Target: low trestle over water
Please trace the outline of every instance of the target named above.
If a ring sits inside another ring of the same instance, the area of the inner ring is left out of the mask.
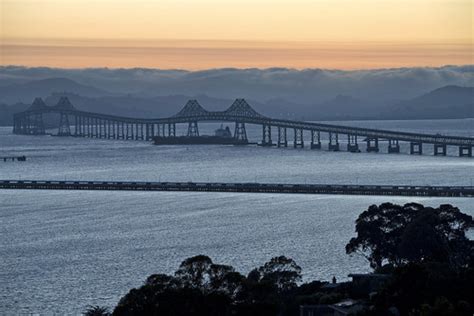
[[[470,186],[422,186],[390,185],[350,185],[328,184],[290,184],[268,183],[219,183],[197,182],[136,182],[98,181],[51,181],[29,180],[0,180],[0,189],[45,190],[85,190],[120,191],[165,191],[188,192],[228,192],[253,193],[309,194],[350,195],[409,196],[442,197],[474,197],[474,187]]]

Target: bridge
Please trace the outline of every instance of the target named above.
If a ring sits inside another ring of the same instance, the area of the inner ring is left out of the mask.
[[[471,157],[474,145],[474,137],[449,136],[445,135],[414,133],[326,124],[320,123],[269,118],[254,110],[244,99],[236,99],[230,107],[223,111],[207,111],[195,100],[189,100],[179,112],[171,117],[150,119],[125,117],[82,111],[73,106],[67,97],[61,97],[55,106],[47,106],[41,98],[36,98],[30,107],[24,111],[14,115],[14,122],[13,133],[24,135],[46,135],[43,115],[52,113],[59,115],[58,136],[68,136],[104,139],[138,140],[147,141],[151,140],[155,137],[176,137],[176,124],[188,124],[187,136],[199,136],[198,122],[208,121],[235,122],[234,138],[241,143],[247,142],[246,124],[254,124],[262,126],[262,137],[259,145],[265,146],[289,147],[289,136],[293,136],[293,148],[305,148],[304,134],[309,133],[311,141],[309,145],[310,149],[322,149],[321,133],[327,133],[328,144],[326,148],[330,151],[338,151],[342,148],[340,141],[343,137],[347,139],[346,148],[348,152],[360,152],[359,144],[366,142],[365,151],[370,152],[379,152],[381,141],[387,142],[387,153],[400,153],[400,142],[409,142],[410,154],[419,155],[423,154],[423,147],[428,144],[432,145],[434,156],[447,156],[447,146],[457,146],[460,157]]]
[[[0,180],[0,189],[41,190],[90,190],[123,191],[160,191],[191,192],[226,192],[249,193],[270,193],[293,194],[329,194],[354,195],[410,196],[443,197],[474,197],[474,187],[470,186],[429,186],[363,185],[311,184],[294,184],[262,183],[222,183],[196,182],[132,182],[110,181],[52,181],[30,180]]]

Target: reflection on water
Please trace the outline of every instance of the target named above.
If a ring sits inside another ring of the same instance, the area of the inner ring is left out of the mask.
[[[244,273],[274,256],[283,254],[292,257],[302,266],[306,279],[329,279],[334,275],[340,279],[346,278],[348,273],[367,271],[368,266],[361,258],[345,256],[344,247],[354,231],[354,220],[368,205],[388,201],[400,203],[415,201],[431,205],[450,203],[457,205],[465,212],[474,215],[471,199],[286,195],[222,193],[29,191],[0,191],[0,256],[2,260],[0,275],[4,285],[0,291],[0,311],[4,314],[32,313],[53,314],[79,314],[87,304],[114,305],[130,288],[139,286],[150,273],[171,273],[185,257],[201,253],[209,255],[217,262],[233,265]],[[184,181],[283,182],[469,185],[474,177],[474,160],[466,158],[377,154],[318,151],[253,147],[213,146],[153,146],[145,142],[112,141],[51,137],[12,136],[9,128],[0,128],[0,155],[27,155],[27,162],[0,162],[0,178]],[[472,120],[444,121],[392,122],[352,122],[363,126],[395,128],[400,125],[404,130],[421,129],[426,132],[435,132],[434,127],[464,135],[474,135]],[[261,129],[248,126],[249,136],[257,139]],[[202,124],[200,133],[211,133],[216,125]]]

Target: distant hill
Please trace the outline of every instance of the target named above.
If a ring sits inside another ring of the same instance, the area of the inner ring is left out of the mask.
[[[436,119],[459,118],[474,118],[474,87],[464,87],[451,85],[436,89],[432,91],[415,98],[398,103],[384,111],[385,114],[397,119]]]
[[[50,78],[48,79],[44,79],[31,81],[24,83],[18,83],[2,86],[0,86],[0,103],[12,104],[17,102],[30,103],[36,97],[45,97],[56,92],[63,92],[79,94],[79,95],[92,97],[110,95],[110,93],[94,87],[81,84],[66,78]]]
[[[263,102],[246,99],[261,114],[272,117],[295,120],[346,120],[369,119],[429,119],[470,118],[474,117],[474,87],[446,86],[421,95],[415,98],[391,104],[362,100],[346,95],[338,95],[321,103],[309,104],[302,104],[288,101],[284,98],[276,98]],[[86,111],[141,118],[150,118],[167,117],[177,113],[189,99],[197,99],[204,108],[210,111],[224,110],[232,104],[233,99],[217,98],[206,95],[177,95],[146,97],[137,94],[117,95],[104,95],[94,96],[95,93],[104,93],[101,90],[81,85],[71,81],[69,87],[81,88],[83,92],[93,96],[85,96],[78,93],[51,93],[44,100],[49,105],[55,105],[61,96],[66,95],[78,109]],[[36,94],[27,101],[8,105],[0,103],[0,125],[12,125],[12,113],[24,110],[30,104],[33,97],[42,94]],[[42,83],[34,82],[34,86],[42,86]],[[55,81],[46,81],[50,83]]]

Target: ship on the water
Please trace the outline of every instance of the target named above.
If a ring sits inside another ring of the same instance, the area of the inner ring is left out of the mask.
[[[181,136],[171,137],[157,136],[153,137],[154,145],[179,145],[202,144],[208,144],[231,145],[247,145],[249,141],[245,140],[238,140],[234,138],[231,131],[229,127],[227,126],[224,128],[222,124],[221,127],[215,131],[214,135],[188,136]]]

